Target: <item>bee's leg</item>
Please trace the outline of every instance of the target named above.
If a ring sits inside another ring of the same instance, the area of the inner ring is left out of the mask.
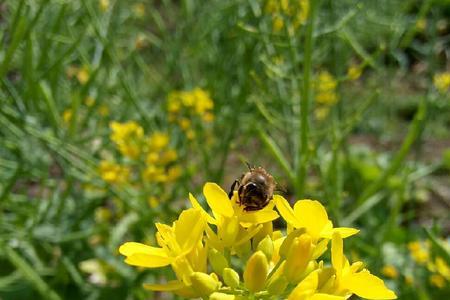
[[[240,184],[240,181],[236,179],[231,186],[228,196],[231,199],[233,195],[233,193],[235,190],[236,186]]]

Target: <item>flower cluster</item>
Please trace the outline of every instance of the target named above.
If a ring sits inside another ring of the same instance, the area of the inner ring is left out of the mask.
[[[199,88],[188,91],[173,91],[168,96],[168,105],[169,121],[178,123],[177,124],[186,134],[189,139],[193,139],[195,136],[195,132],[192,127],[193,126],[192,122],[198,118],[202,121],[208,123],[212,122],[214,118],[213,110],[214,106],[214,103],[209,94],[209,93],[204,90]]]
[[[317,76],[315,87],[315,100],[318,105],[315,111],[316,118],[320,120],[325,119],[328,115],[332,106],[336,104],[338,100],[338,96],[336,91],[337,85],[337,81],[330,73],[326,71],[321,71]]]
[[[134,183],[138,182],[155,183],[163,183],[175,181],[181,174],[181,170],[179,166],[175,164],[177,157],[177,152],[169,146],[169,136],[161,132],[155,132],[146,136],[142,127],[137,123],[133,121],[123,123],[115,122],[110,123],[111,132],[110,139],[115,145],[118,151],[122,156],[123,163],[118,163],[113,160],[102,160],[99,167],[99,172],[101,176],[106,182],[120,184],[128,182]]]
[[[410,252],[410,255],[413,260],[418,266],[422,266],[426,268],[428,275],[428,279],[431,285],[437,287],[441,289],[450,285],[450,268],[446,262],[442,257],[434,255],[434,257],[432,254],[430,241],[415,241],[408,244],[408,248]]]
[[[171,225],[156,223],[157,231],[156,235],[157,247],[133,242],[124,243],[119,249],[120,253],[126,257],[125,263],[135,266],[150,268],[171,267],[177,279],[162,283],[144,284],[145,288],[155,291],[166,291],[188,298],[219,299],[347,299],[353,294],[369,299],[395,299],[396,295],[384,285],[383,281],[364,268],[362,262],[350,263],[344,255],[343,239],[356,234],[358,230],[351,228],[335,228],[329,219],[325,209],[318,201],[308,200],[299,200],[292,209],[287,200],[277,194],[266,207],[257,211],[247,211],[238,204],[238,196],[236,192],[231,198],[215,183],[205,183],[203,193],[212,213],[208,213],[192,194],[188,196],[193,207],[181,212],[178,219]],[[287,222],[287,231],[274,230],[272,222],[280,216]],[[326,263],[319,258],[328,250],[331,240],[331,263]]]
[[[278,32],[282,30],[285,26],[285,21],[288,20],[291,25],[289,29],[297,29],[301,25],[305,23],[308,17],[309,13],[309,0],[268,0],[265,7],[265,13],[272,15],[272,26],[274,32]]]

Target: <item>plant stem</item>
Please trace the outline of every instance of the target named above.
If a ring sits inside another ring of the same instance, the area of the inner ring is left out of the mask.
[[[311,95],[311,82],[312,64],[313,46],[314,38],[313,34],[314,30],[314,25],[317,7],[319,1],[310,1],[310,11],[305,38],[304,58],[303,71],[303,86],[301,91],[300,108],[300,124],[299,139],[300,143],[298,143],[296,173],[297,178],[296,187],[296,193],[297,197],[302,197],[304,194],[305,181],[307,172],[308,158],[308,146],[309,124],[309,106]]]

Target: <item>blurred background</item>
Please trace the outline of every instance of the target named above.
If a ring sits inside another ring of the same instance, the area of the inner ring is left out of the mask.
[[[304,198],[318,199],[325,205],[335,225],[358,227],[362,234],[346,241],[350,259],[362,258],[403,299],[450,299],[450,88],[450,0],[317,0],[235,0],[185,1],[157,0],[2,0],[0,10],[0,299],[67,299],[172,299],[167,295],[144,291],[141,284],[174,277],[168,270],[137,269],[124,264],[116,248],[126,240],[155,244],[154,222],[171,223],[187,204],[189,191],[200,198],[203,182],[215,181],[226,190],[247,169],[245,162],[266,168],[276,179],[279,192],[292,201]]]

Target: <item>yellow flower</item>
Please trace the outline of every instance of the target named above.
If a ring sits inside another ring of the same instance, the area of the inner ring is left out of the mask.
[[[150,196],[147,200],[148,205],[152,208],[156,208],[159,204],[159,200],[155,197],[154,196]]]
[[[411,255],[414,260],[415,261],[420,264],[426,264],[429,260],[429,255],[428,251],[427,246],[417,241],[414,242],[410,242],[408,245],[409,250]]]
[[[110,5],[110,4],[109,0],[99,0],[99,6],[101,11],[103,12],[107,11]]]
[[[81,67],[83,68],[78,69],[77,73],[76,74],[77,80],[83,85],[87,83],[89,79],[90,74],[89,73],[89,69],[85,66]]]
[[[110,123],[110,127],[112,131],[110,138],[118,146],[118,150],[125,156],[135,159],[140,155],[141,151],[141,146],[142,138],[144,134],[143,128],[137,123],[133,121],[122,123],[116,122],[114,121]]]
[[[71,121],[73,116],[73,112],[72,109],[68,109],[63,112],[63,120],[65,124],[69,124]]]
[[[381,271],[383,275],[389,278],[397,278],[398,276],[398,272],[396,268],[392,265],[385,265],[382,269]]]
[[[416,27],[417,31],[422,32],[426,29],[427,24],[427,20],[422,18],[420,19],[418,19],[416,23]]]
[[[124,166],[122,166],[114,162],[104,160],[100,162],[99,169],[100,176],[101,176],[103,180],[109,183],[118,184],[122,184],[127,182],[129,178],[130,174],[130,169]]]
[[[197,88],[192,91],[193,96],[194,94],[195,102],[195,110],[198,115],[202,115],[208,111],[212,110],[214,106],[214,101],[210,98],[209,93],[199,88]]]
[[[348,69],[347,72],[347,76],[349,80],[353,81],[359,79],[362,73],[363,69],[361,65],[351,64]]]
[[[335,232],[339,232],[342,237],[348,237],[359,232],[357,229],[342,227],[338,228],[333,228],[332,221],[328,219],[327,213],[324,207],[318,201],[312,200],[300,200],[296,202],[293,210],[287,201],[284,197],[275,194],[274,199],[277,208],[282,217],[285,219],[288,224],[294,228],[305,228],[307,233],[311,236],[314,244],[321,238],[330,239]]]
[[[95,99],[91,96],[87,96],[84,101],[84,102],[87,107],[92,107],[95,103]]]
[[[441,289],[445,287],[446,285],[445,278],[442,276],[438,274],[432,274],[429,278],[429,280],[432,285]]]
[[[120,246],[119,251],[122,255],[126,256],[125,262],[130,265],[149,268],[157,268],[171,265],[178,279],[164,284],[146,284],[144,287],[151,290],[160,291],[172,291],[187,295],[199,295],[192,288],[192,277],[195,272],[206,272],[206,266],[207,250],[202,241],[203,234],[206,224],[202,211],[198,209],[192,208],[182,212],[177,220],[170,226],[160,223],[156,223],[157,230],[156,237],[159,247],[155,247],[135,242],[128,242]]]
[[[450,268],[445,261],[441,257],[437,257],[435,261],[436,271],[445,278],[450,281]]]
[[[189,194],[190,201],[193,207],[201,209],[203,214],[210,224],[214,224],[218,228],[216,233],[207,225],[206,230],[209,242],[217,249],[222,250],[225,248],[230,248],[237,247],[248,241],[262,228],[261,224],[272,221],[278,218],[278,214],[273,210],[273,204],[270,204],[263,209],[258,211],[246,212],[243,207],[238,204],[237,199],[238,196],[236,192],[230,200],[227,194],[216,183],[206,183],[203,188],[203,193],[205,196],[207,204],[211,209],[214,217],[210,216],[200,205],[193,195]]]
[[[133,13],[134,13],[136,17],[141,18],[145,16],[145,7],[144,3],[137,3],[132,6]]]
[[[446,93],[448,90],[450,86],[450,72],[443,72],[434,75],[433,80],[434,85],[439,92],[442,93]]]
[[[335,104],[338,100],[336,92],[337,82],[331,74],[326,71],[321,71],[318,76],[316,86],[316,99],[317,103],[330,106]]]
[[[370,299],[396,299],[397,297],[394,292],[387,288],[382,280],[365,269],[360,270],[363,264],[362,262],[356,262],[350,265],[343,253],[343,241],[339,232],[334,232],[332,238],[332,245],[331,250],[332,260],[332,264],[335,271],[334,291],[341,291],[347,295],[354,294],[358,295],[360,297]]]
[[[300,282],[289,295],[288,300],[344,300],[348,298],[346,297],[340,296],[322,293],[317,292],[319,285],[319,274],[321,270],[317,269],[318,270],[313,271]]]
[[[169,143],[169,136],[165,133],[159,132],[155,132],[149,137],[148,144],[150,150],[157,151],[161,150],[166,147]]]

